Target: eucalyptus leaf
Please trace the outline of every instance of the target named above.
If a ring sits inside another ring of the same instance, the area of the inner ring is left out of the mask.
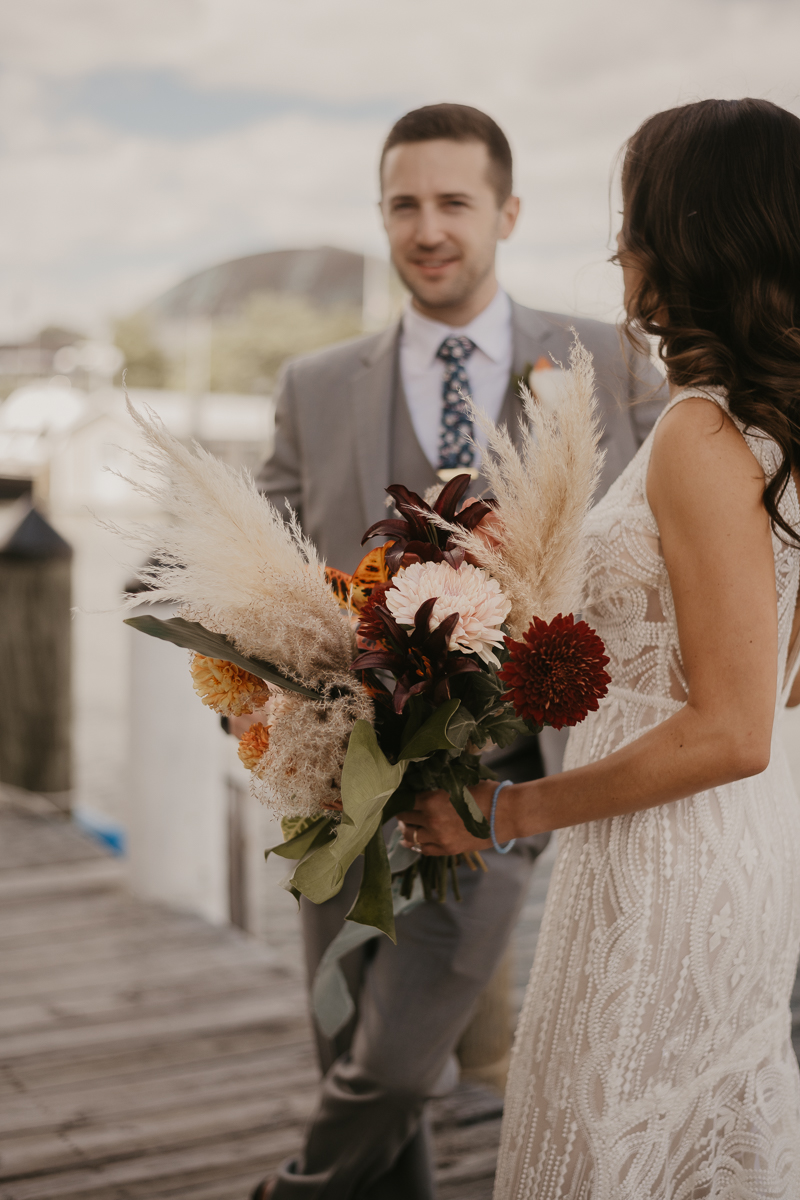
[[[319,700],[322,694],[300,684],[284,675],[272,665],[261,660],[248,657],[238,652],[225,635],[211,632],[199,623],[187,621],[182,618],[172,618],[165,621],[148,614],[125,619],[124,623],[142,632],[211,658],[215,658],[230,662],[269,683],[288,691],[292,691],[311,699]]]
[[[380,824],[364,849],[364,866],[362,880],[356,900],[347,915],[346,920],[380,929],[396,944],[395,924],[393,914],[390,865],[382,829]]]
[[[341,796],[345,819],[336,829],[336,836],[299,864],[291,878],[291,883],[313,903],[321,903],[340,892],[346,871],[383,823],[383,806],[399,785],[406,770],[407,763],[391,764],[379,747],[375,731],[367,721],[360,720],[355,723],[349,741],[341,778]]]

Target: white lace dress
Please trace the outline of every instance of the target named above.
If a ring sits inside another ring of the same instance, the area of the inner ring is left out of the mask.
[[[494,1200],[798,1200],[800,1196],[800,1076],[790,1040],[789,1002],[800,948],[800,809],[777,728],[769,768],[762,774],[652,809],[562,830],[539,943],[515,1040]],[[589,578],[584,617],[605,640],[613,683],[598,710],[571,734],[564,768],[593,763],[679,711],[687,695],[671,589],[644,487],[653,435],[588,518]],[[800,573],[800,552],[773,538],[779,621],[779,692],[775,710],[783,706],[796,668],[797,648],[789,646]],[[746,441],[769,476],[778,462],[775,444],[751,433]],[[780,509],[792,527],[800,529],[800,506],[790,483]],[[725,408],[722,393],[707,394]],[[672,405],[699,389],[676,395]]]

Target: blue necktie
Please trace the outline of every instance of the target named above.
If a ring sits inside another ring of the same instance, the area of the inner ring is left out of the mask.
[[[439,467],[444,469],[471,468],[474,458],[474,448],[469,439],[473,430],[473,423],[464,401],[459,393],[459,389],[466,394],[470,394],[469,382],[465,365],[476,345],[467,337],[451,335],[444,339],[437,352],[437,357],[444,362],[443,398],[439,444]]]

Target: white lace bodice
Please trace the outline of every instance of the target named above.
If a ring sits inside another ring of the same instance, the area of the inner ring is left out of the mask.
[[[800,945],[800,808],[777,735],[770,766],[762,775],[655,808],[562,831],[536,958],[515,1042],[495,1200],[773,1200],[800,1199],[800,1078],[789,1038],[789,1001]],[[612,683],[598,710],[571,733],[564,769],[597,760],[665,720],[686,702],[687,690],[671,588],[645,489],[653,434],[592,513],[587,522],[588,572],[584,616],[605,641]],[[773,535],[779,630],[777,708],[784,700],[798,664],[789,644],[800,575],[800,551]],[[743,436],[768,477],[778,465],[778,448],[765,437],[752,432]],[[780,502],[784,519],[800,531],[800,506],[792,484]],[[708,397],[727,410],[724,394],[710,391]],[[699,389],[677,394],[669,408]]]
[[[588,758],[598,758],[637,736],[683,706],[687,697],[687,685],[682,661],[671,586],[661,551],[658,527],[647,500],[646,483],[654,430],[633,461],[589,515],[586,531],[588,563],[584,617],[602,636],[611,662],[608,669],[613,681],[602,715],[591,718],[572,735],[571,757],[587,761],[587,740],[593,745]],[[787,656],[800,574],[800,552],[773,533],[773,547],[778,598],[780,693],[775,703],[783,703],[791,681],[787,674]],[[773,475],[779,463],[779,450],[772,441],[757,433],[746,433],[744,438],[768,478]],[[781,504],[781,513],[793,527],[800,528],[800,506],[794,486],[790,483]],[[658,419],[687,396],[699,394],[697,387],[679,392]],[[728,411],[723,393],[710,391],[706,395]],[[624,708],[624,721],[616,720]]]

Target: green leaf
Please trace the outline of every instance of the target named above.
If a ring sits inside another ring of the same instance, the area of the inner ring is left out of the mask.
[[[448,789],[451,801],[469,833],[478,838],[484,839],[490,837],[490,828],[488,823],[469,790],[461,780],[451,771],[445,784]]]
[[[476,733],[477,727],[475,720],[467,708],[462,704],[452,717],[447,726],[446,735],[454,747],[461,751],[465,748],[472,735]]]
[[[304,686],[289,678],[272,665],[261,660],[247,657],[238,652],[226,636],[209,631],[199,623],[186,621],[182,618],[174,618],[164,621],[149,614],[125,619],[125,623],[140,631],[208,657],[221,659],[232,663],[260,678],[285,690],[295,692],[311,699],[321,699],[320,693]]]
[[[400,752],[401,761],[406,761],[422,759],[439,750],[455,748],[455,743],[448,737],[448,725],[461,704],[459,699],[451,699],[439,708],[433,714],[412,737]]]
[[[337,935],[328,946],[317,968],[312,985],[311,993],[313,1014],[319,1028],[326,1037],[332,1038],[345,1026],[356,1010],[340,965],[340,960],[357,947],[377,936],[379,931],[360,924],[344,924]]]
[[[308,817],[292,816],[285,816],[280,819],[280,824],[284,842],[287,842],[304,832],[319,821],[320,815]]]
[[[532,737],[534,732],[525,720],[512,716],[507,711],[494,715],[490,715],[480,723],[479,728],[483,735],[500,747],[506,747],[516,740],[520,736]]]
[[[364,852],[364,867],[361,885],[355,901],[345,919],[381,930],[396,944],[390,865],[381,825],[379,826],[366,846]]]
[[[302,859],[317,843],[324,844],[323,834],[325,839],[330,836],[329,832],[332,826],[332,817],[325,815],[315,819],[309,826],[303,818],[304,828],[285,841],[265,850],[265,859],[271,853],[292,860]]]
[[[407,766],[405,762],[392,765],[379,748],[374,728],[367,722],[359,719],[353,727],[342,772],[341,791],[344,818],[336,831],[337,835],[298,865],[290,882],[313,903],[321,903],[340,892],[346,871],[382,824],[384,805],[399,785]]]

